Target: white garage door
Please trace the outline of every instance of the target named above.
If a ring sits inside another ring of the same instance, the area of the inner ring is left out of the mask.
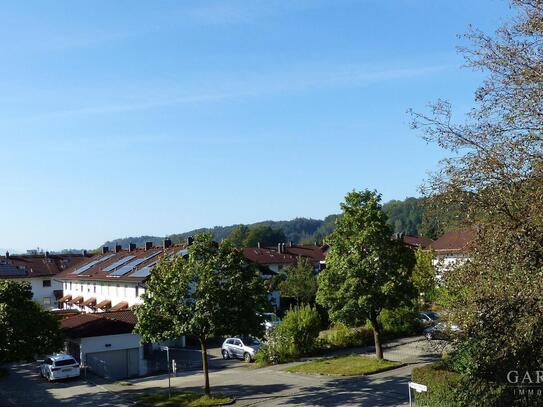
[[[115,380],[139,376],[139,348],[134,348],[132,349],[119,350],[91,353],[86,354],[86,362],[90,369],[96,374],[102,377]]]

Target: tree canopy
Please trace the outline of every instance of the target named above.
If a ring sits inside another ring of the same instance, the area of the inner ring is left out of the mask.
[[[193,335],[200,341],[205,380],[205,391],[208,395],[210,391],[207,358],[207,338],[229,335],[261,335],[263,330],[261,313],[265,311],[269,304],[263,280],[257,274],[253,264],[249,263],[244,256],[227,242],[216,245],[213,241],[210,233],[197,234],[189,250],[187,259],[177,256],[162,258],[154,269],[147,283],[147,289],[143,297],[144,303],[134,308],[138,320],[135,331],[141,335],[143,341],[151,343],[176,338],[185,335]]]
[[[280,282],[279,287],[282,296],[288,297],[296,299],[298,304],[303,303],[308,304],[314,300],[317,289],[317,280],[314,274],[314,267],[308,259],[303,257],[299,257],[295,265],[284,269],[286,276],[284,280]]]
[[[9,280],[0,280],[0,362],[30,360],[35,355],[42,355],[60,350],[63,345],[63,335],[59,328],[57,320],[48,312],[42,309],[39,304],[33,301],[30,284],[25,282],[20,283]]]
[[[391,239],[392,229],[387,223],[387,218],[380,204],[380,194],[366,190],[361,192],[354,191],[347,194],[344,203],[341,203],[342,216],[337,219],[336,228],[329,239],[331,245],[326,267],[320,274],[318,280],[317,302],[327,308],[332,321],[344,323],[351,326],[360,326],[370,321],[374,330],[377,357],[382,358],[381,335],[382,328],[378,318],[382,310],[386,308],[391,309],[409,304],[416,295],[416,291],[412,283],[411,275],[415,262],[415,254],[400,241]]]

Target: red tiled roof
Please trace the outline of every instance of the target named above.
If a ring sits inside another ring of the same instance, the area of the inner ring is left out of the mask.
[[[319,246],[315,245],[287,245],[283,246],[284,252],[279,252],[279,247],[265,247],[259,248],[252,247],[243,249],[243,252],[246,258],[258,264],[264,265],[275,264],[283,264],[294,265],[300,256],[309,259],[314,265],[324,260],[327,251],[329,247],[328,245]]]
[[[91,297],[83,302],[83,305],[90,307],[94,307],[96,304],[96,299],[95,297]]]
[[[42,255],[11,255],[8,257],[0,256],[0,278],[20,278],[43,277],[52,277],[71,267],[75,267],[83,262],[90,257],[79,254],[62,255],[52,254]],[[3,273],[1,269],[5,269]]]
[[[434,242],[432,239],[426,237],[410,235],[405,235],[403,238],[404,243],[405,243],[410,246],[416,248],[420,247],[424,249],[426,249],[430,247]]]
[[[79,264],[64,271],[57,276],[57,278],[64,279],[89,280],[106,280],[111,282],[124,281],[140,282],[146,280],[149,276],[132,277],[132,274],[144,267],[154,263],[162,256],[166,253],[167,255],[177,253],[186,247],[186,244],[178,244],[165,249],[158,247],[153,247],[148,250],[141,248],[137,248],[131,251],[125,249],[121,250],[117,253],[112,252],[96,254],[83,263]],[[143,259],[155,253],[160,253],[155,256],[139,264],[127,273],[120,276],[116,276],[114,271],[130,263],[139,259]],[[79,274],[74,274],[78,269],[99,259],[110,255],[114,256],[104,261],[98,263]],[[118,266],[109,271],[102,271],[106,268],[117,263]],[[129,256],[135,256],[124,263],[119,263],[120,260]]]
[[[136,323],[136,318],[131,310],[123,311],[109,312],[86,314],[82,314],[64,319],[60,321],[60,329],[64,332],[67,337],[74,338],[94,337],[98,336],[122,334],[132,332]]]
[[[109,300],[104,300],[102,301],[96,305],[97,308],[102,309],[107,309],[111,307],[111,301]]]
[[[476,238],[476,233],[474,229],[458,229],[446,233],[430,245],[437,252],[456,252],[463,251],[469,249],[469,244]]]
[[[128,308],[128,303],[123,301],[124,302],[121,302],[112,307],[110,311],[119,311],[124,310]]]

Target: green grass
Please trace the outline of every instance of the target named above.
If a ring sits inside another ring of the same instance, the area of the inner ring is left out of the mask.
[[[327,375],[350,376],[365,375],[380,372],[401,366],[403,364],[386,360],[379,360],[373,357],[357,355],[353,355],[341,356],[330,358],[315,360],[284,369],[286,371],[294,373],[316,374]]]
[[[224,405],[232,402],[232,397],[219,394],[212,394],[210,397],[199,393],[189,392],[172,392],[172,397],[168,398],[168,392],[161,392],[159,393],[148,394],[139,397],[138,401],[145,405],[150,406],[162,407],[165,406],[182,406],[187,407],[210,406]]]

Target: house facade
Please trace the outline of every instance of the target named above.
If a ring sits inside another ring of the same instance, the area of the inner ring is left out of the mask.
[[[433,263],[439,276],[440,275],[453,268],[466,262],[469,258],[469,251],[476,235],[475,229],[466,228],[449,231],[431,244],[434,255]]]
[[[112,251],[107,247],[103,247],[101,253],[93,256],[83,263],[59,274],[57,278],[62,289],[63,294],[59,301],[62,308],[90,312],[122,311],[142,302],[141,296],[145,291],[145,281],[149,278],[152,268],[162,256],[187,255],[186,244],[172,245],[170,240],[165,239],[162,247],[153,246],[150,242],[145,244],[145,247],[138,248],[132,243],[126,250],[117,245]]]
[[[7,252],[4,256],[0,256],[0,279],[17,281],[30,283],[34,300],[46,309],[54,309],[58,307],[58,301],[62,296],[63,287],[57,276],[65,270],[82,263],[90,257],[86,254],[71,254],[67,255],[51,254],[47,252],[42,254],[20,255],[11,255]]]

